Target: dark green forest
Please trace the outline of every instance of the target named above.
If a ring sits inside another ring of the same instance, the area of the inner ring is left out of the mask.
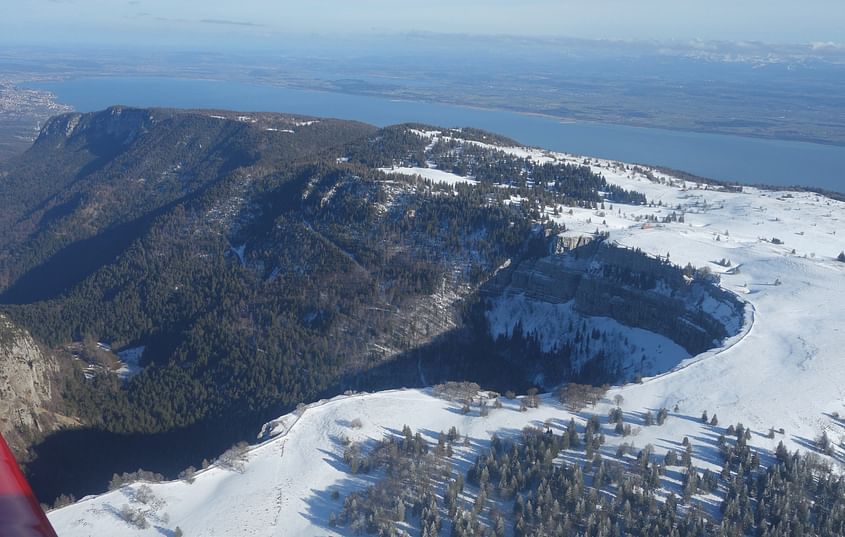
[[[610,189],[602,177],[576,166],[538,166],[471,143],[432,148],[407,125],[378,129],[360,123],[257,113],[248,122],[226,113],[114,107],[100,113],[59,115],[48,123],[31,149],[0,167],[0,297],[1,309],[45,346],[74,365],[76,373],[60,380],[63,411],[84,423],[83,429],[59,431],[32,448],[27,469],[39,493],[48,500],[65,491],[79,495],[98,490],[113,472],[132,471],[129,445],[193,445],[164,462],[154,456],[141,457],[141,465],[167,473],[238,440],[251,438],[263,422],[302,403],[351,388],[418,383],[401,364],[424,355],[441,365],[440,375],[464,374],[473,368],[454,359],[467,344],[456,337],[439,344],[437,329],[407,324],[439,293],[453,297],[446,307],[458,321],[475,300],[465,293],[483,283],[505,260],[548,253],[547,233],[538,227],[542,208],[550,204],[598,206],[603,191],[618,201],[646,202],[640,194]],[[429,162],[475,176],[481,184],[454,188],[384,174],[376,168]],[[124,381],[88,358],[96,341],[116,350],[144,345],[140,373]],[[514,141],[466,128],[459,133],[467,140],[513,145]],[[502,203],[514,192],[527,200],[521,204]]]

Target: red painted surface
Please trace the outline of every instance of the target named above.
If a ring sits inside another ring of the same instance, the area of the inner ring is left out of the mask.
[[[4,439],[0,435],[0,537],[57,537],[34,495],[28,483],[21,472],[14,457]]]

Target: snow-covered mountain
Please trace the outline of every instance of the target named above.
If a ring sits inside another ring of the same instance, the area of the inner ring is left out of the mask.
[[[540,406],[522,411],[520,399],[499,398],[502,408],[463,407],[463,403],[435,396],[430,389],[344,395],[303,407],[267,425],[261,443],[242,452],[234,451],[190,479],[157,483],[134,483],[48,513],[62,537],[88,536],[195,535],[353,535],[351,527],[330,525],[331,514],[341,511],[345,495],[373,484],[380,474],[350,474],[343,457],[349,443],[371,446],[386,435],[400,435],[404,424],[435,445],[440,432],[454,427],[467,437],[449,460],[455,471],[465,474],[477,454],[490,444],[491,435],[516,438],[526,426],[546,427],[560,434],[572,418],[582,427],[591,414],[600,415],[607,440],[600,453],[610,460],[621,444],[652,445],[656,458],[679,448],[682,437],[692,438],[695,465],[718,473],[721,467],[714,438],[726,425],[741,422],[752,430],[749,442],[765,458],[781,441],[790,449],[812,450],[816,438],[825,433],[832,439],[831,460],[841,461],[844,430],[837,417],[845,408],[845,369],[841,363],[845,337],[841,320],[845,311],[845,263],[835,259],[845,247],[845,203],[807,192],[773,191],[744,187],[741,192],[682,180],[656,171],[619,163],[523,148],[503,148],[507,152],[541,161],[585,163],[613,184],[642,193],[655,205],[615,205],[600,209],[545,207],[545,216],[565,226],[564,236],[574,239],[600,231],[608,234],[607,241],[669,259],[675,264],[707,267],[720,278],[719,285],[745,302],[744,322],[716,348],[692,356],[670,341],[660,341],[652,334],[638,345],[655,358],[650,376],[637,383],[611,387],[596,405],[579,410],[563,404],[550,393],[540,397]],[[556,314],[562,319],[572,313],[568,305],[559,305],[557,314],[530,298],[521,297],[495,309],[493,326],[505,326],[504,317],[515,315],[536,320],[535,329],[553,338]],[[614,435],[606,416],[619,403],[633,429],[630,435]],[[427,175],[436,181],[471,186],[470,178],[441,173]],[[645,413],[670,409],[665,425],[646,426]],[[700,497],[701,505],[717,520],[719,494]],[[680,489],[678,480],[667,474],[664,479],[667,490]],[[702,412],[718,415],[718,425],[701,421]],[[402,169],[397,173],[419,173],[418,169]],[[573,458],[564,451],[561,463]]]

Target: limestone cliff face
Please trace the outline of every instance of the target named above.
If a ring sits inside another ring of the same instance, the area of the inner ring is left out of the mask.
[[[28,440],[36,436],[53,430],[68,419],[54,411],[59,408],[58,393],[54,382],[60,371],[59,363],[54,357],[44,352],[26,331],[14,325],[7,317],[0,315],[0,431],[12,447],[19,452],[25,448]]]
[[[692,277],[679,268],[635,251],[605,245],[600,241],[580,241],[561,250],[567,253],[522,261],[509,271],[500,273],[484,290],[488,299],[519,295],[540,303],[557,304],[572,303],[578,314],[595,317],[609,317],[627,326],[644,329],[665,336],[686,349],[691,354],[697,354],[717,345],[721,340],[738,332],[743,323],[743,307],[736,297],[718,287],[707,275],[696,274]]]
[[[39,145],[48,144],[56,147],[76,141],[88,143],[95,143],[99,146],[107,145],[127,145],[137,138],[140,134],[152,127],[161,119],[172,116],[168,111],[153,111],[117,106],[113,106],[102,112],[91,114],[69,113],[56,116],[47,121],[36,141]]]

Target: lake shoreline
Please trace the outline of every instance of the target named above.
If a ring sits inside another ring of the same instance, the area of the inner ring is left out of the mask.
[[[53,92],[59,100],[82,112],[99,110],[115,104],[144,107],[201,108],[278,112],[363,121],[381,127],[397,123],[416,122],[447,127],[476,127],[512,138],[525,145],[580,155],[680,170],[718,182],[751,186],[766,185],[775,188],[793,187],[832,192],[845,191],[845,146],[775,138],[576,120],[535,112],[496,109],[462,104],[404,100],[366,94],[343,93],[324,89],[301,89],[275,84],[223,80],[216,78],[195,78],[119,76],[115,77],[81,78],[34,82],[32,86]]]

